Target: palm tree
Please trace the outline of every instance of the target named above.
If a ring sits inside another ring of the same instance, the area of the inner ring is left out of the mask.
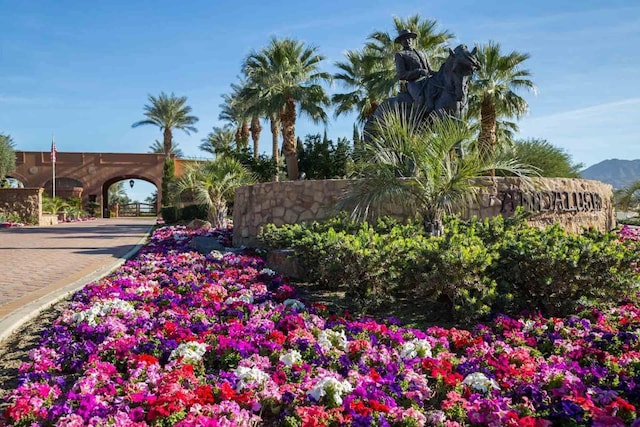
[[[113,184],[109,187],[108,192],[108,200],[110,205],[117,203],[121,206],[128,204],[130,200],[127,194],[124,186],[125,182],[124,181],[120,181]]]
[[[43,212],[54,215],[58,213],[58,212],[62,212],[65,208],[69,206],[67,202],[63,199],[59,197],[53,197],[43,196],[42,205]]]
[[[170,96],[162,92],[157,98],[151,95],[148,98],[150,104],[144,106],[146,119],[137,122],[132,125],[133,128],[143,125],[154,125],[160,128],[163,133],[163,141],[164,153],[168,155],[172,152],[173,146],[173,129],[180,129],[189,135],[192,132],[197,132],[197,130],[193,125],[198,121],[197,117],[189,115],[192,109],[186,103],[187,97],[177,97],[172,93]]]
[[[249,130],[251,134],[252,142],[253,140],[253,155],[256,160],[259,158],[259,141],[262,128],[259,114],[254,113],[251,117],[251,122]]]
[[[166,155],[165,148],[164,144],[156,139],[153,144],[149,146],[150,153],[162,154]],[[172,143],[171,151],[167,154],[173,155],[178,158],[184,157],[182,150],[178,148],[179,144],[177,143]]]
[[[381,64],[366,60],[368,55],[366,48],[362,51],[350,50],[345,53],[346,61],[342,62],[336,62],[336,66],[340,71],[334,74],[333,78],[341,82],[344,87],[352,91],[344,93],[337,93],[332,96],[332,102],[336,107],[335,116],[354,111],[357,112],[357,119],[358,123],[363,124],[371,117],[378,106],[385,98],[373,93],[367,86],[368,76],[374,72],[374,68]]]
[[[491,170],[500,170],[518,176],[534,173],[531,169],[518,163],[514,159],[489,162],[472,150],[464,156],[456,154],[473,143],[474,134],[464,122],[447,117],[433,122],[429,127],[422,125],[414,113],[405,111],[400,107],[387,112],[375,123],[376,128],[371,141],[363,146],[362,161],[358,166],[356,177],[361,179],[355,182],[342,202],[343,206],[351,207],[354,217],[361,219],[378,215],[387,207],[395,205],[404,206],[421,216],[426,228],[434,234],[440,234],[442,216],[446,213],[456,212],[491,182],[479,178],[487,175]]]
[[[496,150],[498,121],[507,118],[519,118],[528,111],[528,103],[515,92],[523,88],[536,92],[535,86],[529,78],[532,74],[527,70],[520,67],[531,56],[514,51],[505,56],[501,55],[501,46],[497,43],[491,42],[478,47],[478,58],[481,66],[472,79],[469,92],[469,115],[478,119],[480,123],[480,131],[478,139],[479,145],[485,156],[492,155]]]
[[[238,186],[252,184],[256,180],[243,165],[235,159],[227,156],[222,156],[212,161],[190,165],[182,177],[177,180],[176,187],[179,194],[189,191],[196,202],[208,206],[208,219],[214,227],[226,227],[227,203],[232,198]]]
[[[270,44],[260,52],[253,52],[246,58],[243,69],[252,86],[249,91],[254,113],[265,112],[271,119],[273,131],[275,121],[273,115],[277,115],[283,131],[283,152],[286,160],[289,179],[296,179],[298,175],[297,154],[295,128],[297,112],[295,107],[299,107],[299,111],[309,116],[315,122],[327,122],[327,116],[323,108],[329,105],[330,101],[325,89],[319,84],[332,81],[329,73],[319,71],[318,65],[325,58],[317,52],[317,48],[307,46],[303,43],[289,38],[280,39],[272,38]]]
[[[272,137],[272,157],[275,172],[273,178],[274,181],[278,181],[279,177],[278,171],[280,164],[280,151],[279,146],[280,124],[280,118],[281,112],[276,109],[272,111],[268,110],[273,107],[261,97],[262,93],[261,88],[250,79],[248,84],[244,87],[241,96],[248,107],[248,111],[253,117],[266,116],[270,123],[270,129]],[[243,66],[243,71],[247,74],[250,72],[246,63]],[[255,157],[255,148],[254,155]]]
[[[640,205],[640,179],[629,184],[622,189],[615,191],[614,195],[616,204],[621,210],[625,211],[630,209],[637,210]]]
[[[455,36],[450,32],[436,30],[437,21],[421,18],[418,13],[405,19],[397,17],[393,17],[394,31],[391,35],[387,32],[376,31],[371,34],[365,46],[365,61],[370,70],[365,80],[368,90],[377,98],[382,99],[397,94],[398,82],[394,61],[395,53],[401,49],[400,45],[393,42],[401,29],[409,29],[417,34],[415,49],[423,51],[429,59],[432,66],[437,69],[446,57],[447,53],[447,42]]]
[[[228,153],[232,148],[235,138],[235,131],[228,127],[213,127],[213,129],[202,142],[199,147],[200,150],[211,154],[215,157],[221,154]]]
[[[248,147],[248,143],[250,132],[249,121],[252,119],[247,110],[246,100],[240,95],[245,85],[244,81],[239,84],[231,84],[232,89],[231,93],[222,95],[223,99],[223,103],[219,105],[221,111],[218,117],[221,120],[227,121],[229,125],[235,129],[235,136],[236,148],[240,150],[246,150]]]

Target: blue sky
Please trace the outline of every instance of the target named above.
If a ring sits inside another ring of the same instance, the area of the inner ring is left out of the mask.
[[[633,0],[542,0],[534,2],[493,0],[477,1],[406,0],[292,1],[126,1],[112,0],[107,2],[0,0],[0,132],[11,134],[19,150],[48,150],[54,133],[59,151],[146,152],[155,139],[162,139],[159,130],[150,126],[131,128],[131,124],[144,118],[143,109],[149,94],[157,95],[162,91],[186,97],[198,118],[198,132],[190,135],[177,131],[174,138],[188,157],[205,157],[197,147],[213,126],[223,125],[218,119],[221,97],[237,79],[243,59],[252,51],[266,46],[271,36],[292,37],[317,47],[326,58],[321,68],[334,73],[334,63],[343,59],[344,50],[361,48],[373,30],[393,31],[392,16],[405,18],[415,13],[438,22],[439,28],[456,34],[452,45],[499,42],[504,53],[514,50],[532,55],[523,65],[530,71],[539,93],[521,93],[531,107],[528,115],[519,122],[521,138],[542,138],[570,153],[574,161],[590,166],[608,158],[640,159],[640,2]],[[333,118],[326,127],[329,138],[351,137],[353,117]],[[302,139],[307,134],[324,132],[325,125],[315,125],[301,118],[295,131]],[[261,138],[261,152],[270,153],[270,134],[266,125]],[[329,93],[341,92],[340,84],[334,84]]]

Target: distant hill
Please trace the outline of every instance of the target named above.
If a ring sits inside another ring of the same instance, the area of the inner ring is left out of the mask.
[[[640,159],[631,160],[608,159],[589,167],[580,172],[581,176],[586,179],[598,180],[612,185],[614,189],[620,189],[635,181],[640,180]]]

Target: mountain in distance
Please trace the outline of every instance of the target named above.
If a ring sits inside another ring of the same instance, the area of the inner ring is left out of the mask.
[[[596,180],[613,185],[613,189],[620,189],[625,187],[635,181],[640,180],[640,159],[632,160],[609,159],[598,163],[587,168],[580,172],[581,176],[586,179]]]

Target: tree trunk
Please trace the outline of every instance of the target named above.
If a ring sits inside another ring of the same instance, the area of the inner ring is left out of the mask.
[[[496,109],[495,102],[489,97],[484,97],[482,101],[480,117],[481,123],[481,128],[478,140],[480,152],[483,158],[487,159],[495,153],[496,137]]]
[[[270,117],[270,125],[272,136],[272,154],[274,165],[275,172],[273,180],[277,182],[279,179],[278,169],[279,165],[279,122],[275,114]]]
[[[296,180],[298,176],[297,146],[297,142],[295,134],[295,123],[296,119],[295,102],[293,98],[288,98],[286,102],[284,111],[281,119],[283,127],[283,153],[285,157],[287,168],[287,173],[289,180]]]
[[[247,150],[250,134],[250,130],[249,125],[247,121],[243,121],[241,128],[241,147],[238,147],[244,150],[242,151]]]
[[[208,213],[208,221],[212,224],[212,228],[222,228],[226,227],[227,223],[227,204],[223,201],[215,201],[210,207]]]
[[[259,117],[254,115],[251,120],[251,125],[250,130],[253,143],[253,151],[254,159],[258,159],[259,155],[258,150],[259,152],[259,142],[260,134],[262,129]]]
[[[170,127],[165,127],[163,133],[163,140],[164,154],[168,156],[169,155],[171,154],[172,150],[172,131]]]

